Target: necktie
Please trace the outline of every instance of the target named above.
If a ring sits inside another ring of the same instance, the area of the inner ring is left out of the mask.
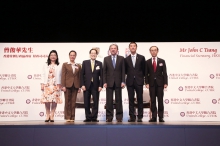
[[[135,56],[132,56],[132,59],[133,67],[135,67]]]
[[[115,56],[113,56],[113,60],[112,61],[114,69],[115,67]]]
[[[155,73],[156,71],[156,62],[154,57],[153,59],[153,67]]]
[[[94,61],[91,61],[91,67],[93,73],[94,67]]]
[[[92,59],[91,64],[92,73],[94,70],[94,61]],[[93,76],[91,80],[93,83]]]

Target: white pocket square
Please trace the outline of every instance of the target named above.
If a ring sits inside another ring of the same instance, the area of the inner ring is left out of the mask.
[[[97,65],[96,70],[99,70],[101,68],[98,66]]]
[[[163,66],[163,63],[160,63],[159,66]]]

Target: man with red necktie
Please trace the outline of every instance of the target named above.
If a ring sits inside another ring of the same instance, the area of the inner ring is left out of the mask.
[[[168,80],[166,66],[165,60],[162,59],[157,57],[158,52],[159,50],[157,46],[151,46],[149,50],[152,57],[153,58],[148,59],[145,64],[145,78],[146,88],[148,88],[150,93],[151,105],[152,118],[148,121],[151,122],[156,122],[157,120],[157,114],[158,112],[159,122],[164,122],[163,115],[164,117],[164,109],[163,100],[164,92],[164,88],[167,88],[168,84]],[[157,96],[158,104],[158,111],[157,109],[156,102],[156,98]]]

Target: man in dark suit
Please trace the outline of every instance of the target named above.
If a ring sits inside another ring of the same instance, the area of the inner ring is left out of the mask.
[[[86,122],[91,122],[89,121],[96,122],[100,122],[97,120],[98,112],[99,94],[99,93],[102,89],[103,84],[102,81],[102,64],[101,62],[96,60],[97,54],[97,50],[94,48],[89,51],[91,59],[83,61],[82,65],[81,76],[81,85],[84,95],[84,99],[85,111],[86,119],[83,121]],[[91,94],[93,98],[93,104],[92,113],[90,110],[90,104]]]
[[[118,51],[118,45],[116,44],[111,44],[109,48],[111,55],[108,56],[104,58],[103,73],[103,80],[104,86],[106,89],[106,122],[112,122],[113,116],[113,91],[115,91],[115,100],[116,114],[116,118],[118,122],[122,122],[123,117],[122,98],[122,88],[126,87],[125,86],[125,74],[124,57],[117,55]]]
[[[164,88],[167,88],[168,84],[168,80],[166,66],[165,60],[162,59],[157,57],[158,52],[159,50],[157,46],[152,46],[151,48],[150,46],[150,51],[152,58],[151,58],[146,61],[145,72],[145,78],[146,88],[149,88],[150,93],[151,105],[152,118],[148,121],[151,122],[156,122],[157,120],[157,114],[158,112],[159,122],[164,122],[163,115],[164,117],[164,109],[163,100],[164,92]],[[158,104],[158,111],[157,109],[156,102],[156,98],[157,96]]]
[[[125,59],[125,74],[127,75],[126,80],[126,84],[128,93],[129,101],[129,112],[130,120],[129,118],[128,122],[135,122],[136,117],[134,114],[134,90],[136,91],[138,106],[138,118],[137,122],[142,122],[143,114],[143,90],[145,70],[145,57],[141,55],[136,53],[137,48],[137,44],[135,42],[131,42],[129,45],[129,47],[131,54],[127,57]]]

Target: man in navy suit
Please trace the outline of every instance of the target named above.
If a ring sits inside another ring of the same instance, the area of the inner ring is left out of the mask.
[[[89,121],[96,122],[100,122],[97,120],[98,112],[99,94],[99,93],[102,89],[103,84],[102,81],[102,62],[96,60],[97,55],[98,53],[96,49],[94,48],[89,51],[91,59],[83,61],[82,65],[81,76],[81,86],[83,91],[84,97],[85,112],[86,118],[84,121],[85,122],[91,122]],[[94,106],[93,104],[92,113],[90,110],[90,102],[91,96],[92,94]]]
[[[111,44],[109,48],[111,55],[108,56],[104,58],[103,67],[103,80],[104,86],[106,89],[106,122],[112,122],[113,116],[113,92],[115,92],[115,98],[116,116],[117,122],[122,122],[123,117],[122,98],[122,88],[126,87],[125,86],[125,74],[124,57],[122,56],[117,55],[118,51],[118,45],[116,44]]]
[[[163,100],[164,92],[164,88],[167,88],[168,84],[168,80],[166,66],[165,60],[162,59],[157,57],[158,52],[159,50],[157,46],[152,46],[149,51],[152,57],[146,61],[145,72],[145,78],[146,88],[149,88],[151,102],[151,106],[152,118],[148,121],[151,122],[156,122],[157,120],[157,114],[158,112],[159,122],[164,122],[163,115],[164,117],[164,109]],[[158,104],[158,111],[157,109],[156,102],[156,98],[157,96]]]
[[[145,57],[141,55],[136,53],[137,48],[137,44],[135,42],[131,42],[129,45],[129,47],[131,54],[125,58],[125,74],[127,75],[126,80],[127,89],[128,93],[129,101],[129,112],[130,120],[129,118],[128,122],[135,122],[136,118],[136,117],[134,114],[134,94],[136,90],[138,105],[138,118],[137,122],[142,122],[143,114],[143,87],[144,83],[145,67]]]

